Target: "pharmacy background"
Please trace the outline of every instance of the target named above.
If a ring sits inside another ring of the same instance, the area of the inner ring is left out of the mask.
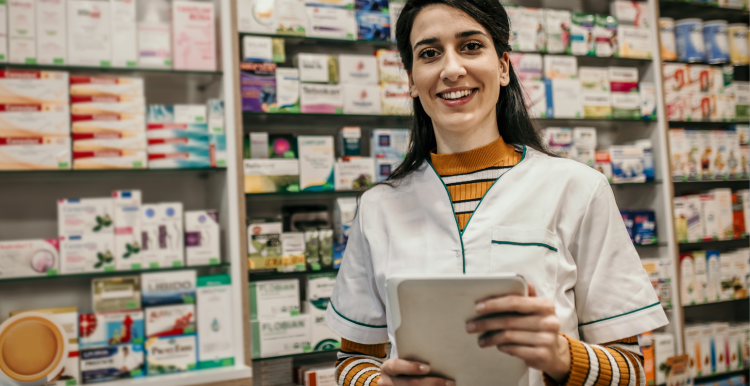
[[[408,78],[396,46],[396,23],[407,0],[0,0],[0,386],[72,386],[84,384],[163,386],[214,385],[337,386],[334,365],[342,340],[326,326],[325,313],[346,253],[349,231],[357,214],[359,194],[388,179],[409,151],[414,101],[409,95]],[[645,360],[643,372],[648,386],[748,386],[750,378],[750,53],[748,0],[544,1],[502,0],[511,23],[509,60],[525,92],[525,104],[543,144],[554,154],[585,164],[606,176],[626,228],[670,324],[638,338]]]

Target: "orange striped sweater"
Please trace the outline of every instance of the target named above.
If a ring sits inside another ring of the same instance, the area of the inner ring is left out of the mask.
[[[498,178],[521,160],[522,155],[516,151],[514,146],[507,144],[501,138],[487,145],[464,153],[439,155],[431,153],[431,163],[446,185],[452,200],[457,221],[461,230],[465,228],[473,212],[484,195]],[[594,345],[566,337],[569,343],[571,358],[571,368],[566,381],[562,384],[568,386],[645,386],[645,375],[642,365],[643,361],[636,336],[602,345]],[[380,375],[380,366],[386,359],[386,343],[371,345],[361,344],[343,339],[336,366],[336,377],[339,385],[350,386],[377,386]],[[555,381],[545,374],[544,381],[547,386],[558,385]]]

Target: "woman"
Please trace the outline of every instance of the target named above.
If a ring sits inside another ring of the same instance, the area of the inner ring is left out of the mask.
[[[530,296],[496,298],[477,304],[477,315],[513,312],[520,314],[467,323],[466,332],[445,332],[477,334],[479,345],[521,358],[531,367],[530,384],[609,385],[645,385],[636,335],[665,325],[667,321],[626,230],[605,177],[588,166],[547,154],[525,109],[522,88],[508,60],[509,17],[497,0],[408,0],[397,23],[397,45],[409,77],[410,94],[414,99],[415,120],[408,155],[386,185],[377,186],[364,194],[350,232],[346,252],[326,318],[331,329],[343,338],[337,369],[338,385],[452,385],[453,381],[427,377],[430,366],[398,359],[396,346],[387,360],[385,342],[394,342],[384,284],[392,274],[486,274],[515,271],[530,283]]]

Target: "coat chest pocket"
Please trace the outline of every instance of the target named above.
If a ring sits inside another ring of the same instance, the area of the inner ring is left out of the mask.
[[[521,229],[509,227],[495,226],[492,230],[490,272],[495,273],[516,273],[522,276],[530,283],[534,284],[537,294],[552,299],[556,283],[557,268],[559,252],[557,238],[554,233],[546,229]]]

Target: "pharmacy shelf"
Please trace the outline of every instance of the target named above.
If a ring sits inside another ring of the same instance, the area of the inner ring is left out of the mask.
[[[304,353],[287,355],[271,357],[253,358],[253,362],[278,359],[291,358],[295,358],[315,356],[329,354],[335,354],[340,350],[336,349],[334,350],[316,351]]]
[[[730,23],[743,23],[747,24],[750,19],[750,12],[747,10],[717,7],[716,3],[707,2],[689,1],[659,0],[661,17],[670,17],[676,20],[684,18],[696,17],[705,20],[726,20]]]
[[[740,302],[750,302],[750,299],[746,298],[739,298],[737,299],[725,300],[690,305],[684,305],[681,307],[688,309],[693,309],[701,307],[717,305],[736,306]]]
[[[694,378],[694,384],[703,383],[701,384],[711,383],[735,376],[743,375],[748,376],[750,372],[750,368],[745,368],[740,370],[735,370],[728,372],[716,374],[701,376]],[[745,383],[746,385],[748,381],[746,377]]]
[[[162,268],[131,270],[117,270],[105,272],[95,272],[72,274],[56,274],[44,276],[8,278],[0,279],[0,283],[16,282],[23,281],[32,281],[49,280],[75,278],[85,278],[90,279],[102,277],[120,276],[159,272],[194,270],[211,269],[223,269],[230,266],[230,263],[223,262],[218,264],[208,265],[185,266],[179,267]]]
[[[677,61],[666,61],[665,59],[664,63],[684,64],[699,65],[703,65],[718,66],[722,67],[727,65],[731,65],[735,67],[735,68],[744,67],[748,67],[748,65],[746,64],[740,64],[722,63],[718,63],[696,62],[691,62],[689,63]]]
[[[265,193],[250,193],[245,195],[248,200],[311,200],[334,199],[340,197],[355,197],[361,192],[357,190],[358,191],[333,191],[311,192],[287,192]]]
[[[231,367],[193,371],[166,375],[152,376],[130,379],[125,379],[103,383],[108,386],[187,386],[191,385],[214,384],[221,382],[248,378],[252,376],[252,368],[243,364]]]
[[[731,126],[739,124],[746,124],[750,123],[750,122],[745,120],[741,121],[734,121],[730,122],[724,121],[717,121],[697,120],[692,121],[668,121],[670,127],[680,127],[685,126],[692,129],[703,129],[726,128],[727,126]]]
[[[304,276],[312,274],[325,273],[337,273],[340,269],[329,268],[325,268],[320,270],[314,271],[283,272],[271,271],[248,271],[248,273],[250,280],[267,279],[276,279],[292,277]]]
[[[623,186],[623,187],[630,186],[639,186],[658,185],[662,183],[662,180],[658,179],[656,179],[652,181],[640,182],[610,182],[610,185],[614,187],[618,187]]]
[[[400,119],[404,120],[414,118],[410,115],[405,116],[399,115],[387,115],[365,114],[334,114],[312,113],[298,113],[280,112],[276,113],[256,112],[249,112],[245,111],[243,114],[245,118],[258,117],[326,117],[349,118],[381,118]],[[588,118],[575,117],[571,118],[532,118],[536,121],[584,121],[593,122],[591,121],[607,122],[611,121],[616,122],[637,122],[654,123],[657,121],[642,119],[602,118]]]
[[[245,32],[239,34],[241,38],[245,36],[270,37],[271,38],[283,38],[286,44],[306,44],[304,45],[313,44],[327,44],[336,46],[345,45],[352,45],[356,44],[359,45],[382,46],[395,48],[396,43],[389,41],[382,41],[360,40],[339,39],[323,38],[302,36],[273,34],[251,33],[243,33]]]
[[[681,252],[695,250],[724,250],[722,251],[744,248],[750,247],[750,238],[746,238],[729,240],[719,240],[688,243],[678,243]]]
[[[120,169],[98,170],[34,170],[0,171],[0,184],[14,182],[72,182],[79,181],[90,182],[141,180],[147,179],[154,180],[162,180],[166,178],[173,179],[177,177],[183,178],[190,177],[205,179],[215,175],[222,175],[226,174],[226,168],[187,168],[183,169]]]
[[[155,73],[164,75],[171,74],[183,76],[188,75],[195,75],[218,76],[224,75],[222,71],[208,71],[184,70],[148,68],[136,67],[104,67],[84,66],[62,65],[25,64],[19,64],[5,63],[0,66],[10,70],[26,70],[30,71],[51,70],[77,72],[108,72],[117,73]]]

